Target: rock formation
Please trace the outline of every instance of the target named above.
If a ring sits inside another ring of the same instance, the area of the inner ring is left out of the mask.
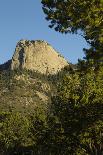
[[[39,40],[35,41],[22,40],[18,42],[12,59],[11,66],[11,70],[18,69],[25,69],[37,71],[44,74],[55,74],[66,66],[68,66],[68,64],[66,60],[57,52],[50,46],[47,42]]]
[[[0,65],[0,109],[6,110],[8,109],[20,111],[30,113],[34,111],[36,107],[41,107],[45,109],[50,105],[47,103],[51,103],[51,96],[53,96],[57,91],[57,86],[69,67],[70,67],[70,64],[57,52],[46,42],[44,41],[32,41],[22,40],[18,42],[13,56],[12,59],[2,65]],[[55,74],[58,73],[59,71],[59,74]]]

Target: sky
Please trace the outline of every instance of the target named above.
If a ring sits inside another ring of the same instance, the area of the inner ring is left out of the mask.
[[[63,55],[68,62],[75,63],[77,63],[79,57],[81,59],[84,57],[83,48],[86,48],[88,46],[85,40],[79,35],[66,34],[62,34],[58,32],[56,32],[48,27],[49,22],[45,20],[45,16],[42,10],[41,0],[0,0],[0,64],[1,64],[12,58],[17,42],[22,39],[33,40],[44,40],[48,42],[50,44],[59,52]]]

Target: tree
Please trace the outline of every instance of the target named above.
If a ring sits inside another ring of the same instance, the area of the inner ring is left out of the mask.
[[[30,129],[30,122],[28,118],[26,116],[22,116],[22,114],[18,112],[1,112],[0,115],[0,119],[1,117],[0,122],[0,153],[3,154],[15,154],[13,153],[17,154],[21,153],[22,154],[24,150],[23,149],[27,146],[31,145],[32,143],[31,144]]]
[[[58,91],[57,96],[56,96],[52,99],[52,103],[53,115],[55,118],[51,125],[52,129],[51,134],[54,130],[55,136],[53,143],[55,145],[57,145],[59,141],[59,146],[62,146],[62,151],[64,151],[64,154],[58,147],[57,150],[59,150],[59,155],[63,154],[65,155],[69,154],[84,155],[99,155],[103,153],[103,122],[103,85],[102,87],[103,79],[103,67],[100,67],[98,71],[94,71],[93,69],[89,69],[84,75],[84,72],[80,73],[74,73],[65,77],[62,83],[58,89]]]
[[[63,33],[77,33],[81,31],[83,36],[90,45],[92,47],[88,50],[85,50],[86,56],[86,57],[90,59],[99,60],[102,56],[103,58],[102,50],[103,52],[103,0],[61,0],[42,0],[43,8],[43,10],[46,15],[46,19],[50,21],[52,23],[48,26],[51,28],[54,28],[55,30],[60,32]]]

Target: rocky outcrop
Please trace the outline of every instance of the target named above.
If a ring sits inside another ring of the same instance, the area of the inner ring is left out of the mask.
[[[68,66],[68,62],[57,52],[50,46],[47,42],[39,40],[35,41],[34,41],[23,40],[19,41],[16,47],[14,54],[12,58],[11,66],[11,70],[20,69],[24,69],[37,71],[44,74],[55,74],[66,66]]]

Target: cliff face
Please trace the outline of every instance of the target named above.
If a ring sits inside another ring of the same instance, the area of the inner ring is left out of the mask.
[[[12,59],[2,65],[0,65],[0,109],[7,110],[7,109],[21,111],[26,112],[30,112],[34,111],[36,107],[40,107],[44,108],[44,109],[48,107],[50,102],[51,102],[51,96],[53,96],[57,91],[57,86],[62,78],[66,72],[66,66],[70,66],[64,58],[50,46],[47,42],[41,41],[33,41],[21,40],[23,41],[19,41],[17,45],[13,56]],[[59,71],[61,71],[57,74],[55,74]]]
[[[23,69],[34,70],[44,74],[55,74],[66,66],[68,66],[68,65],[67,61],[46,42],[44,41],[36,41],[20,40],[17,45],[12,59],[11,66],[11,70],[18,69]]]

